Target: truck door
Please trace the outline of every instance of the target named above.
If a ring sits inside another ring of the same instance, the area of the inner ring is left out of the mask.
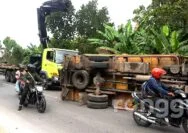
[[[52,76],[54,76],[59,73],[57,71],[57,66],[55,62],[54,63],[55,51],[54,50],[50,50],[48,51],[44,51],[43,55],[42,66],[42,70],[46,75],[48,78],[52,78]]]

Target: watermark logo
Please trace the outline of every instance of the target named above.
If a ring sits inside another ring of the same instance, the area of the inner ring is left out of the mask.
[[[153,114],[158,118],[164,118],[168,116],[170,116],[172,118],[178,118],[182,117],[186,110],[187,112],[188,110],[188,100],[175,99],[171,100],[163,99],[157,98],[159,99],[144,99],[141,103],[141,108]]]

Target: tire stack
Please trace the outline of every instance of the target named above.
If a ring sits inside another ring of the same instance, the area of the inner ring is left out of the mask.
[[[108,95],[103,95],[105,94],[101,95],[96,95],[92,93],[89,93],[88,96],[87,106],[88,108],[97,109],[103,109],[108,108]]]

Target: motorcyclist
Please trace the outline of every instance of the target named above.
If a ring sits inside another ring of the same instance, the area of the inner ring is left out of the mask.
[[[171,90],[171,87],[168,87],[163,84],[160,79],[162,78],[162,76],[166,74],[166,71],[164,69],[158,68],[153,68],[151,72],[152,76],[149,79],[149,80],[145,82],[142,86],[142,94],[143,98],[146,98],[151,97],[149,98],[155,102],[160,98],[164,98],[165,96],[169,96],[173,97],[176,95],[172,92],[177,88],[173,88],[173,90]],[[168,118],[172,120],[170,121],[174,121],[174,122],[170,124],[178,127],[179,127],[178,119],[174,118]],[[165,124],[166,126],[166,123],[164,119],[159,119],[161,124]],[[148,106],[146,106],[146,109],[148,109]],[[149,115],[153,115],[152,113]],[[161,106],[163,106],[162,104]],[[177,121],[177,125],[176,123]]]
[[[29,90],[30,87],[35,87],[33,86],[37,83],[34,81],[41,82],[41,84],[43,80],[42,80],[38,74],[37,74],[35,69],[36,69],[35,65],[29,64],[27,67],[27,73],[24,75],[20,77],[23,82],[24,80],[25,84],[22,94],[21,95],[19,106],[18,109],[19,112],[21,110],[23,105],[25,101],[25,99]]]
[[[158,68],[153,68],[151,72],[152,76],[150,77],[148,81],[145,82],[142,86],[143,91],[142,92],[143,97],[151,96],[154,97],[159,97],[170,96],[174,96],[174,93],[170,91],[169,87],[165,86],[161,81],[162,80],[160,80],[162,76],[166,74],[166,71],[164,69]]]

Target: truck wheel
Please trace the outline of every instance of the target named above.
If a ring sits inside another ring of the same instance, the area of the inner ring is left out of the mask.
[[[5,74],[5,80],[8,82],[10,82],[10,71],[7,71]]]
[[[87,106],[88,108],[97,109],[103,109],[108,108],[108,102],[97,102],[87,101]]]
[[[76,87],[78,89],[85,89],[89,83],[89,79],[90,79],[88,72],[84,70],[78,70],[80,71],[75,71],[77,72],[73,73],[72,78],[72,82],[75,88]]]
[[[108,63],[106,62],[91,62],[90,65],[91,68],[100,68],[98,69],[103,68],[104,69],[108,68]]]
[[[88,94],[88,100],[94,102],[108,102],[108,95],[96,95],[92,93]]]
[[[89,60],[92,61],[99,62],[108,61],[110,57],[106,56],[88,56]]]
[[[10,81],[11,83],[15,83],[16,82],[15,73],[13,70],[11,73],[10,71]]]

